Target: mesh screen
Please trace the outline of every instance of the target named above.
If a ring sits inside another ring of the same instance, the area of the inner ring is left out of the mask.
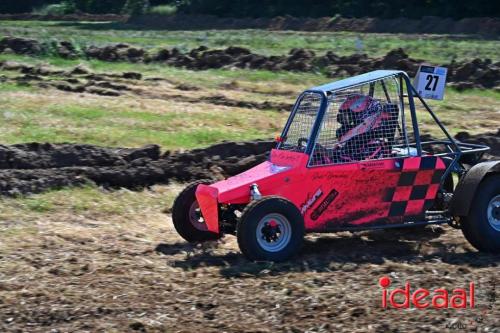
[[[280,149],[299,151],[305,151],[306,146],[315,120],[321,104],[321,95],[314,93],[305,93],[302,97],[286,134],[283,142],[280,147]]]
[[[399,92],[399,84],[396,78],[387,78],[351,88],[333,92],[329,97],[327,110],[320,128],[317,140],[310,159],[310,165],[323,165],[345,163],[409,155],[403,110]]]

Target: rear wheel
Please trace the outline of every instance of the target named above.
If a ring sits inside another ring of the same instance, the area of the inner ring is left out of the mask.
[[[494,175],[485,178],[478,187],[468,215],[461,220],[462,230],[465,237],[474,247],[481,251],[493,253],[500,253],[500,175]]]
[[[267,197],[255,201],[249,204],[244,210],[237,225],[237,238],[239,247],[242,252],[248,259],[253,260],[283,261],[295,255],[300,249],[303,243],[304,231],[304,225],[302,216],[297,208],[294,204],[283,198],[275,197]]]
[[[198,242],[218,239],[220,237],[216,234],[208,231],[208,229],[195,196],[197,186],[201,184],[209,184],[209,180],[201,180],[189,184],[177,197],[174,202],[172,209],[172,220],[176,230],[182,238],[189,242]]]

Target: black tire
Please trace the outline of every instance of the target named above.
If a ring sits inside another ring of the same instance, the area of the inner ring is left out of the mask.
[[[207,180],[201,180],[189,184],[177,197],[174,202],[172,209],[172,219],[174,227],[180,236],[189,242],[200,242],[218,239],[221,237],[217,234],[204,230],[201,222],[195,222],[191,220],[190,213],[191,206],[196,202],[195,192],[198,185],[203,184],[208,184],[211,182]],[[196,227],[193,223],[200,223],[200,225]]]
[[[302,247],[305,229],[302,215],[295,205],[286,199],[279,197],[267,197],[254,201],[245,207],[237,224],[237,239],[240,250],[249,260],[283,261],[297,254]],[[273,237],[278,234],[276,243],[280,245],[272,250],[268,250],[274,242],[270,242],[267,250],[262,243],[267,241],[264,237],[259,242],[257,233],[260,222],[261,230],[272,228],[273,235],[267,237]],[[269,227],[269,223],[265,222],[267,218],[272,216],[278,218],[278,227]],[[281,225],[284,230],[279,230]]]
[[[462,231],[466,239],[479,251],[493,253],[500,253],[500,230],[496,230],[488,220],[488,207],[492,199],[500,195],[500,175],[491,175],[482,180],[476,192],[470,208],[469,215],[461,218],[461,223]]]

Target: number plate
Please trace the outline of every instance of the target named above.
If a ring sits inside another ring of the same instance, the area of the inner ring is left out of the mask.
[[[444,96],[444,91],[446,80],[447,68],[424,65],[421,65],[416,75],[414,84],[420,96],[427,99],[431,99],[442,100]]]

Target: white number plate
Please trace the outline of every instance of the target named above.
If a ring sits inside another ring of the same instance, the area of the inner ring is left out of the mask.
[[[446,83],[447,68],[424,65],[421,65],[417,73],[415,80],[415,86],[418,92],[423,98],[427,99],[431,99],[442,100],[444,96],[445,83]]]

